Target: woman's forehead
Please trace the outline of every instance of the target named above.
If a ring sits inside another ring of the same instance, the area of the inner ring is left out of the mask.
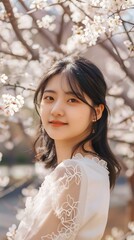
[[[65,74],[66,73],[59,73],[61,74],[57,74],[53,76],[50,78],[49,78],[48,82],[45,87],[45,89],[49,88],[53,88],[57,89],[59,88],[66,92],[67,91],[68,91],[72,90],[70,85],[70,81],[69,80]],[[73,80],[72,78],[72,81],[76,81],[75,79]]]

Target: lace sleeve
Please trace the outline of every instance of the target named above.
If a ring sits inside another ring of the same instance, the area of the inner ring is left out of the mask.
[[[80,192],[81,184],[81,171],[79,165],[70,160],[65,163],[60,164],[54,171],[54,172],[50,174],[42,185],[37,195],[34,200],[28,203],[27,209],[25,213],[25,216],[19,227],[15,237],[14,240],[47,240],[74,240],[79,229],[80,220],[79,203]]]
[[[54,240],[59,240],[74,239],[79,228],[79,199],[81,180],[81,173],[78,165],[74,165],[74,167],[72,164],[65,167],[60,167],[56,173],[55,179],[54,179],[53,183],[56,182],[56,188],[54,184],[51,190],[52,207],[53,211],[51,218],[51,221],[48,223],[49,224],[51,225],[51,230],[49,226],[49,229],[48,233],[44,235],[41,239],[41,240],[45,240],[49,239]],[[49,223],[51,222],[52,221],[53,221],[53,225]]]

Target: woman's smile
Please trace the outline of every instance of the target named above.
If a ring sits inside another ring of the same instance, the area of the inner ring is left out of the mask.
[[[52,125],[50,126],[59,127],[64,126],[69,124],[61,121],[53,120],[54,121],[50,121],[48,122]]]

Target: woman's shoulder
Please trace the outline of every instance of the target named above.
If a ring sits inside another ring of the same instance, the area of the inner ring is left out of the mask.
[[[72,158],[63,160],[56,168],[54,171],[54,172],[58,174],[58,177],[64,175],[69,176],[73,175],[74,176],[80,176],[80,175],[84,178],[103,178],[107,178],[109,174],[109,172],[107,166],[107,162],[102,159],[95,157],[84,156],[80,153],[75,154]]]
[[[60,180],[59,179],[67,178],[71,179],[76,178],[81,179],[82,175],[82,171],[81,164],[74,159],[72,158],[68,159],[66,159],[62,161],[62,162],[58,164],[54,170],[50,175],[56,180],[56,179]]]
[[[58,165],[66,167],[70,166],[74,167],[79,166],[81,168],[86,168],[87,170],[87,167],[91,168],[95,170],[95,168],[98,172],[99,170],[103,172],[109,173],[107,165],[107,162],[105,160],[101,159],[98,159],[100,158],[96,156],[92,156],[92,157],[88,155],[84,156],[80,153],[76,153],[78,154],[75,154],[72,158],[63,160],[64,161],[60,164]]]

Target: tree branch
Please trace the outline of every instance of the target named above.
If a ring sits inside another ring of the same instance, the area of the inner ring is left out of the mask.
[[[110,140],[116,142],[123,143],[127,143],[131,145],[132,147],[134,144],[133,142],[129,142],[124,140],[118,139],[114,137],[112,138],[107,138]]]
[[[21,88],[21,89],[35,92],[35,89],[29,88],[16,84],[11,84],[7,83],[9,84],[4,84],[4,86],[9,87],[11,87],[15,89],[16,88]]]
[[[0,48],[0,52],[7,55],[10,55],[16,58],[20,58],[23,59],[28,60],[28,57],[23,55],[24,56],[22,56],[15,54],[11,53],[13,52],[9,52],[5,50],[1,50]]]
[[[92,22],[93,20],[93,18],[89,15],[85,13],[83,9],[78,6],[77,7],[77,3],[76,5],[75,2],[71,0],[70,0],[72,3],[73,4],[82,12],[83,12],[85,16],[87,16]]]
[[[57,35],[57,43],[60,45],[62,37],[63,31],[64,21],[64,17],[65,13],[63,13],[61,17],[61,20],[60,27],[59,31]]]
[[[25,40],[23,38],[18,27],[16,19],[13,12],[12,7],[9,0],[0,0],[2,1],[8,16],[11,24],[16,35],[19,40],[31,55],[32,56],[32,60],[39,60],[39,54],[31,49],[32,48],[28,45],[27,44]]]
[[[120,62],[120,66],[121,68],[131,80],[133,83],[134,81],[133,74],[129,71],[128,70],[125,66],[124,63],[121,58],[118,54],[117,52],[117,56],[110,47],[108,47],[108,45],[104,42],[100,42],[101,47],[107,51],[110,55],[111,56],[118,62]],[[116,49],[117,51],[115,44],[111,41],[113,40],[109,40],[114,48],[116,52]]]
[[[122,24],[125,31],[130,42],[133,44],[133,42],[131,36],[130,36],[128,31],[127,30],[127,29],[123,20],[121,19],[122,20]]]
[[[51,37],[50,37],[45,33],[46,32],[41,29],[43,28],[39,28],[36,22],[36,21],[35,17],[33,13],[29,13],[29,10],[25,4],[23,0],[18,0],[21,5],[22,5],[25,10],[32,18],[34,23],[37,28],[39,33],[40,33],[42,37],[46,39],[54,48],[57,52],[61,52],[62,54],[62,51],[58,44],[55,44],[57,43],[53,41]]]

